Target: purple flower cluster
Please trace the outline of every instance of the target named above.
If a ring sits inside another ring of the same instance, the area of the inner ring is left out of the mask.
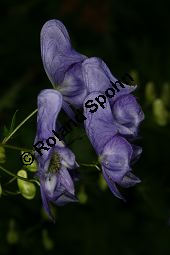
[[[144,115],[140,107],[135,98],[131,93],[136,89],[136,86],[129,86],[123,83],[123,89],[119,88],[114,97],[106,99],[105,108],[100,107],[96,112],[92,113],[85,107],[86,100],[92,100],[100,95],[104,95],[105,91],[113,85],[117,80],[111,73],[106,64],[100,59],[95,57],[89,58],[76,52],[71,45],[68,33],[64,25],[59,20],[49,20],[43,27],[41,33],[41,51],[44,68],[54,88],[41,91],[38,97],[37,133],[34,144],[38,141],[44,141],[49,137],[53,136],[52,130],[58,130],[57,117],[62,107],[68,116],[74,119],[74,115],[69,105],[79,108],[84,107],[85,123],[85,128],[88,136],[97,154],[102,167],[103,176],[114,195],[122,199],[122,197],[117,188],[117,184],[123,187],[130,187],[141,181],[132,173],[131,166],[141,154],[141,148],[131,144],[137,137],[139,124],[144,119]],[[75,168],[78,167],[73,152],[66,147],[64,142],[55,137],[56,141],[55,145],[44,152],[41,157],[37,152],[36,156],[38,164],[38,174],[40,179],[40,183],[43,205],[49,216],[52,217],[50,209],[50,202],[60,205],[73,201],[77,201],[75,194],[74,184],[75,178]]]

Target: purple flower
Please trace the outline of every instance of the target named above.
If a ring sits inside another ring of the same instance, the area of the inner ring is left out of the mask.
[[[56,20],[49,20],[43,25],[41,32],[41,54],[44,67],[47,74],[51,82],[56,89],[62,93],[64,99],[63,103],[66,102],[78,107],[81,106],[84,99],[87,94],[87,90],[84,83],[83,79],[82,70],[82,62],[87,58],[80,54],[73,49],[71,45],[70,38],[66,29],[64,25],[60,21]]]
[[[86,59],[85,59],[82,64],[83,68],[83,76],[88,92],[88,94],[92,92],[99,92],[103,93],[109,88],[115,88],[115,91],[114,100],[121,96],[126,95],[132,92],[136,89],[137,86],[130,86],[123,83],[123,90],[121,84],[121,83],[117,78],[113,76],[106,64],[101,59],[94,57]],[[116,86],[113,85],[116,83]]]
[[[137,103],[135,98],[131,95],[127,95],[123,96],[117,97],[117,100],[112,100],[112,105],[107,98],[105,108],[99,107],[96,112],[92,113],[84,106],[85,117],[87,118],[85,121],[85,128],[88,136],[95,150],[98,155],[102,168],[103,175],[110,188],[114,195],[118,197],[123,199],[123,198],[117,188],[116,184],[117,184],[123,187],[129,187],[134,185],[140,181],[132,172],[131,166],[136,160],[140,155],[142,151],[140,147],[130,144],[128,140],[129,134],[131,138],[136,136],[137,129],[140,122],[144,118],[142,111],[140,107]],[[93,99],[101,94],[97,92],[92,92],[86,99],[85,101]]]
[[[68,202],[77,201],[75,194],[73,178],[72,179],[74,168],[79,165],[76,163],[74,154],[65,146],[63,142],[58,140],[58,138],[53,136],[52,130],[56,130],[56,120],[62,106],[62,95],[58,92],[52,89],[42,90],[38,97],[38,105],[37,128],[37,132],[35,142],[40,141],[45,144],[47,139],[49,138],[55,143],[51,146],[44,147],[43,151],[42,156],[37,153],[35,154],[38,162],[38,174],[40,181],[41,194],[44,208],[50,217],[52,217],[49,205],[49,202],[52,202],[58,205],[62,205]]]
[[[49,20],[43,25],[41,32],[41,54],[44,68],[49,78],[55,89],[59,91],[63,96],[63,107],[67,114],[72,117],[68,104],[70,104],[76,107],[82,107],[84,100],[89,93],[97,91],[103,92],[109,88],[112,88],[112,86],[117,80],[111,73],[109,69],[105,63],[100,59],[95,57],[89,58],[77,52],[72,48],[69,35],[64,25],[60,21],[56,20]],[[124,84],[124,88],[119,92],[119,96],[128,94],[136,88]],[[116,99],[118,95],[116,93],[115,98]]]

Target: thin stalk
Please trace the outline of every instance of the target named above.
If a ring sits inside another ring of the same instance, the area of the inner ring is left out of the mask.
[[[27,182],[36,183],[39,185],[39,182],[37,180],[33,179],[28,179],[17,175],[4,168],[1,166],[0,165],[0,169],[4,172],[9,175],[17,178]]]
[[[4,144],[18,131],[25,123],[26,122],[39,110],[37,109],[35,110],[24,119],[14,130],[10,133],[8,137],[5,137],[3,141],[2,140],[2,144]]]
[[[30,152],[33,150],[26,148],[20,147],[6,144],[0,143],[0,147],[9,148],[10,149],[24,151],[28,151],[26,152],[30,151]]]
[[[2,194],[5,195],[18,195],[22,193],[18,191],[16,192],[11,191],[7,190],[4,190]]]
[[[94,167],[95,168],[99,171],[101,171],[101,169],[99,168],[100,167],[95,164],[92,164],[80,163],[80,166],[90,167]]]

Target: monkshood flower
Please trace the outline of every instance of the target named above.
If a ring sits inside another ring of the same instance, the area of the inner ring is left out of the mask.
[[[116,184],[117,184],[123,187],[129,187],[134,185],[140,182],[140,181],[132,172],[131,166],[136,160],[140,155],[142,151],[140,147],[130,144],[126,135],[130,134],[135,136],[136,130],[133,135],[134,130],[143,118],[142,111],[136,101],[132,95],[128,95],[119,97],[112,103],[112,108],[109,100],[106,101],[105,108],[100,107],[96,112],[92,113],[84,105],[84,111],[86,119],[85,122],[85,128],[88,136],[95,150],[98,155],[102,168],[103,175],[109,187],[114,195],[119,198],[124,199],[120,193],[117,188]],[[86,99],[90,100],[100,94],[97,92],[92,92]],[[122,101],[124,97],[125,101]]]
[[[66,29],[64,25],[58,20],[48,20],[42,28],[41,33],[40,39],[41,43],[41,54],[44,67],[47,74],[54,88],[55,88],[62,93],[64,99],[63,102],[63,108],[67,113],[68,109],[66,102],[78,107],[81,106],[83,101],[87,94],[87,90],[84,83],[83,79],[82,70],[82,62],[87,58],[80,54],[73,49],[71,45],[70,38]]]
[[[52,218],[51,211],[50,212],[49,202],[52,202],[58,205],[63,205],[68,202],[76,201],[73,176],[74,174],[74,170],[78,165],[75,160],[75,155],[66,147],[62,141],[59,141],[57,137],[54,138],[52,131],[56,129],[56,120],[62,106],[62,95],[57,91],[52,89],[42,90],[38,97],[38,104],[37,127],[37,132],[35,142],[40,141],[45,141],[49,136],[49,147],[43,147],[43,151],[42,155],[35,153],[36,158],[38,163],[38,174],[40,181],[41,194],[44,208],[50,217]]]
[[[89,58],[85,56],[80,54],[73,49],[71,45],[70,38],[66,29],[64,25],[58,20],[53,19],[46,22],[42,28],[40,42],[41,40],[41,54],[44,68],[54,88],[59,91],[63,96],[63,103],[62,107],[71,118],[73,118],[73,113],[72,113],[68,104],[70,104],[78,108],[83,106],[83,102],[87,95],[92,92],[97,91],[103,92],[109,88],[115,87],[117,93],[122,86],[121,83],[112,75],[109,69],[105,63],[100,59],[95,57]],[[135,89],[135,87],[131,87],[127,85],[123,84],[123,88],[118,95],[124,95]],[[117,81],[116,87],[114,85]]]
[[[84,61],[83,66],[83,76],[89,93],[94,92],[102,92],[98,97],[102,96],[102,93],[108,91],[107,96],[111,108],[115,126],[119,131],[120,134],[135,137],[137,136],[138,127],[140,123],[144,118],[143,112],[140,106],[137,102],[134,96],[130,94],[138,87],[136,86],[130,86],[123,83],[123,84],[113,76],[110,71],[106,65],[102,60],[95,58],[91,58]],[[85,104],[86,107],[91,108],[93,105],[95,108],[95,103],[93,103],[94,97],[90,97],[93,104],[89,105]],[[114,85],[115,92],[113,88],[113,84],[119,85],[116,88]],[[89,99],[87,97],[85,101],[86,103]],[[122,85],[125,87],[120,89]],[[105,107],[105,104],[102,105]],[[95,111],[90,111],[93,112]]]

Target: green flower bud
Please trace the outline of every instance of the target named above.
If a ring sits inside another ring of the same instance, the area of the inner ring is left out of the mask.
[[[35,159],[31,165],[27,165],[25,166],[28,171],[32,172],[36,172],[38,168],[36,160]]]
[[[85,204],[87,202],[88,198],[87,194],[85,193],[84,188],[81,188],[78,194],[78,198],[80,203],[83,204]]]
[[[17,179],[18,186],[22,196],[27,199],[33,199],[35,196],[36,192],[36,188],[34,184],[20,179]],[[27,178],[27,172],[24,170],[19,170],[17,174],[18,176],[22,177]]]
[[[46,229],[44,229],[42,233],[43,244],[45,249],[49,251],[53,249],[54,247],[54,243],[50,238]]]
[[[153,106],[153,113],[156,123],[161,126],[165,126],[167,123],[168,119],[169,115],[168,117],[168,112],[165,107],[162,100],[160,99],[156,99],[155,101],[154,99]]]
[[[162,90],[162,92],[161,99],[162,99],[165,106],[170,106],[170,84],[168,83],[164,83]]]
[[[133,83],[135,84],[139,84],[139,76],[137,71],[136,70],[132,70],[131,69],[130,74],[134,81]]]
[[[155,87],[153,82],[148,82],[145,87],[145,94],[146,102],[150,104],[154,102],[153,101],[156,99]]]
[[[108,187],[106,182],[102,175],[103,174],[100,174],[98,182],[98,184],[101,190],[105,191],[107,188]]]
[[[0,161],[1,165],[3,163],[5,163],[6,156],[5,155],[5,150],[1,145],[0,148]]]
[[[9,225],[9,229],[7,233],[7,242],[10,244],[16,244],[18,242],[19,238],[18,232],[17,232],[14,220],[10,220]]]

